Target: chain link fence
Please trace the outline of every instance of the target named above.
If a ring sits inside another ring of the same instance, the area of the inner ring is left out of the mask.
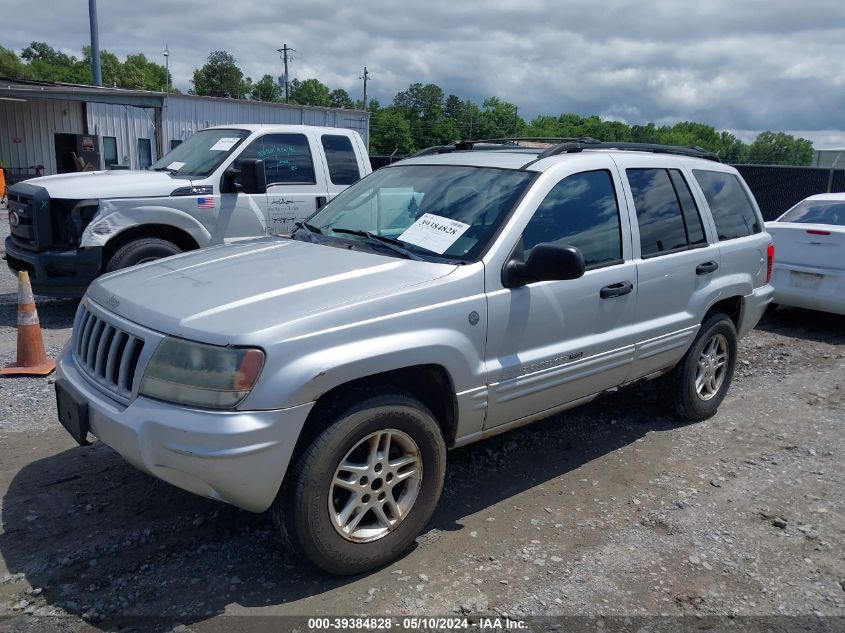
[[[766,221],[774,220],[787,210],[808,196],[827,192],[829,185],[832,192],[845,192],[845,169],[830,169],[806,167],[749,165],[734,165],[745,180],[754,195]]]

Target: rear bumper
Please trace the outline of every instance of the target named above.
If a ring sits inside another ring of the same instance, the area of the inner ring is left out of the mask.
[[[55,297],[81,297],[91,281],[99,275],[101,269],[102,251],[100,247],[70,250],[35,252],[19,247],[10,236],[5,239],[6,261],[10,269],[16,272],[23,270],[29,272],[33,291],[37,294]]]
[[[775,289],[774,302],[779,304],[845,315],[845,272],[827,268],[811,267],[787,264],[779,264],[775,262],[772,283]]]
[[[742,315],[737,330],[738,337],[742,337],[755,327],[772,301],[775,289],[769,284],[757,288],[750,294],[743,297]]]
[[[263,512],[271,505],[280,487],[298,436],[314,403],[309,403],[285,409],[265,411],[215,411],[195,409],[161,402],[140,396],[125,407],[106,397],[77,369],[68,345],[58,362],[57,384],[79,401],[87,403],[88,420],[92,434],[111,447],[136,467],[160,479],[194,494],[219,500],[253,512]]]

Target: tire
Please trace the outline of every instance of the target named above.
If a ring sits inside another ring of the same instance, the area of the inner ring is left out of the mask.
[[[730,318],[721,312],[713,312],[706,317],[692,345],[678,365],[663,379],[663,390],[665,401],[673,413],[688,421],[699,421],[707,419],[715,415],[731,384],[735,368],[737,351],[737,337],[735,327]],[[696,386],[699,373],[699,359],[710,362],[701,356],[706,352],[716,351],[712,356],[718,357],[722,356],[721,349],[726,353],[724,364],[711,373],[709,367],[715,367],[718,363],[704,368],[701,388]],[[713,375],[714,381],[707,381],[707,375]]]
[[[109,261],[106,267],[106,272],[112,272],[142,263],[166,257],[180,253],[181,249],[171,242],[157,238],[142,238],[131,241],[119,248]]]
[[[419,401],[406,394],[396,393],[375,395],[371,392],[359,392],[325,411],[318,422],[329,426],[304,450],[271,508],[273,520],[293,547],[319,568],[332,574],[353,575],[381,567],[407,550],[429,521],[440,497],[445,473],[446,451],[443,435],[432,413]],[[372,446],[383,448],[387,429],[392,432],[388,459],[372,460]],[[389,464],[413,458],[415,451],[420,466],[418,478],[407,474],[415,469],[414,463],[395,468]],[[342,464],[367,465],[368,470],[344,471]],[[389,527],[382,519],[395,520],[400,504],[405,508],[401,518]],[[349,504],[356,507],[345,519],[343,515]],[[379,501],[389,494],[395,505]],[[381,517],[376,514],[375,506],[381,507]],[[351,529],[344,534],[340,523]]]

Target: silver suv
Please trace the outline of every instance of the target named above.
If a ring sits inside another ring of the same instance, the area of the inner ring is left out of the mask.
[[[772,246],[753,196],[735,169],[699,149],[581,141],[541,148],[467,143],[433,149],[372,174],[340,194],[289,235],[266,237],[179,255],[100,277],[91,285],[77,312],[72,339],[61,356],[57,390],[59,420],[82,445],[91,433],[139,468],[186,490],[256,512],[269,510],[281,530],[314,564],[335,574],[353,574],[380,566],[403,552],[426,526],[442,492],[447,448],[465,445],[588,401],[605,392],[642,379],[658,378],[675,415],[691,421],[712,417],[728,390],[736,362],[737,340],[755,325],[771,299]]]

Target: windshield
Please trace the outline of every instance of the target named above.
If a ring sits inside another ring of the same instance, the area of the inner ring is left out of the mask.
[[[243,139],[251,133],[245,130],[231,129],[207,129],[196,133],[166,154],[148,169],[158,171],[168,171],[177,176],[186,177],[205,177],[211,174]]]
[[[811,201],[805,200],[791,209],[777,221],[782,222],[807,223],[827,224],[838,226],[845,226],[845,201],[831,201],[817,200]]]
[[[374,236],[381,236],[415,254],[437,259],[471,261],[478,258],[536,174],[529,172],[491,168],[447,165],[409,165],[383,168],[350,187],[308,220],[307,228],[319,230],[322,235],[353,240],[365,240]]]

